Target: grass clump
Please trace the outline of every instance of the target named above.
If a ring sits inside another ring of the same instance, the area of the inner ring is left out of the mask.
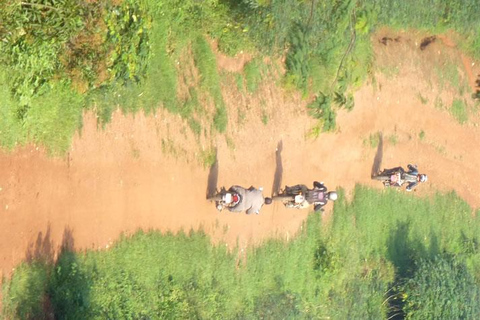
[[[419,138],[422,142],[425,138],[425,134],[424,130],[421,130],[419,134]]]
[[[217,159],[217,152],[215,148],[209,148],[205,150],[203,150],[200,152],[200,156],[199,158],[202,165],[206,168],[213,166]]]
[[[389,143],[395,146],[398,142],[398,136],[395,134],[393,134],[389,136],[388,139]]]
[[[365,146],[369,146],[371,148],[377,148],[380,142],[380,137],[381,137],[379,133],[373,133],[369,135],[368,139],[364,139],[363,141],[363,145]]]
[[[41,262],[35,262],[31,264],[23,264],[17,267],[10,281],[4,284],[2,288],[3,292],[8,292],[8,300],[4,295],[3,304],[3,309],[1,314],[5,317],[14,319],[39,319],[44,318],[43,305],[49,279],[48,274],[48,266]]]
[[[326,132],[333,131],[336,126],[336,118],[335,105],[337,108],[343,105],[347,107],[353,105],[353,97],[346,98],[342,95],[336,94],[334,100],[331,96],[321,95],[317,96],[315,100],[307,106],[310,115],[315,118],[319,120],[319,132]]]
[[[425,97],[420,93],[417,94],[419,95],[417,95],[421,103],[424,105],[428,103],[428,99]]]
[[[450,112],[453,116],[460,124],[465,124],[468,120],[468,111],[465,102],[459,99],[455,99],[452,104],[450,108]]]
[[[82,95],[72,90],[71,86],[67,83],[57,82],[52,84],[42,86],[37,95],[31,99],[31,105],[19,106],[18,102],[11,98],[7,92],[3,91],[3,99],[0,109],[2,129],[0,129],[0,141],[2,145],[8,148],[12,148],[20,143],[33,142],[45,146],[51,154],[60,155],[67,151],[70,146],[74,133],[81,127],[82,121],[81,122],[84,103],[84,99]]]
[[[414,277],[408,280],[401,288],[405,291],[406,301],[404,312],[408,319],[422,319],[435,318],[439,316],[450,319],[465,319],[476,318],[480,313],[480,306],[478,302],[480,298],[480,289],[464,261],[447,256],[445,257],[438,257],[431,260],[419,260],[416,265],[417,270]]]
[[[220,86],[220,79],[217,67],[215,56],[209,44],[203,36],[198,36],[192,44],[195,58],[195,63],[200,73],[201,77],[200,86],[209,93],[213,100],[215,107],[215,113],[213,121],[215,129],[221,132],[225,132],[228,120],[226,107],[223,98]]]
[[[255,93],[257,90],[259,86],[262,81],[262,71],[264,66],[262,62],[258,59],[255,59],[245,64],[244,69],[245,79],[247,91],[251,93]]]

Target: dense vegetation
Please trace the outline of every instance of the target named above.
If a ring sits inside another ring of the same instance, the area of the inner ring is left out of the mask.
[[[27,2],[8,0],[0,3],[0,145],[9,148],[29,142],[44,144],[52,153],[62,153],[68,148],[72,135],[81,125],[82,111],[93,108],[102,123],[108,122],[113,110],[119,106],[126,111],[144,110],[150,112],[161,106],[181,115],[196,135],[213,130],[223,132],[227,128],[228,114],[220,89],[225,77],[218,72],[209,39],[217,40],[219,50],[232,55],[244,49],[255,55],[285,56],[284,87],[301,89],[305,96],[317,96],[309,107],[312,116],[320,120],[317,133],[335,128],[335,110],[340,107],[353,108],[352,91],[365,79],[371,67],[372,60],[369,36],[379,25],[386,25],[401,28],[417,28],[439,33],[451,29],[465,35],[465,50],[478,55],[480,44],[480,10],[475,0],[459,1],[437,0],[376,1],[353,0],[306,1],[288,0],[208,0],[122,1],[38,0]],[[262,73],[254,74],[251,63],[244,75],[250,94],[257,86]],[[199,74],[193,78],[188,70],[193,63]],[[188,92],[179,92],[179,84],[188,87]]]
[[[454,194],[437,194],[431,198],[423,199],[391,190],[380,192],[358,186],[351,202],[342,199],[335,203],[333,221],[324,226],[318,214],[312,214],[294,239],[289,242],[273,239],[256,248],[249,248],[246,254],[228,250],[224,245],[212,246],[208,237],[200,231],[180,234],[141,233],[120,241],[107,251],[89,251],[83,254],[64,251],[54,265],[44,256],[17,268],[10,282],[4,284],[4,314],[18,319],[41,318],[47,304],[58,319],[158,319],[172,318],[273,319],[297,318],[366,319],[398,318],[419,319],[478,319],[480,315],[480,225],[478,217],[473,217],[471,208]]]

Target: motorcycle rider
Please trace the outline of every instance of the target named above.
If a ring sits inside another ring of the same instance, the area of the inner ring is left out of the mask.
[[[231,207],[228,207],[228,210],[232,212],[241,212],[246,211],[247,214],[256,213],[258,215],[261,208],[264,204],[268,205],[272,203],[272,198],[264,198],[263,193],[262,195],[263,188],[256,189],[252,185],[250,188],[246,189],[240,186],[232,186],[228,191],[240,197],[240,199],[237,204]]]
[[[327,192],[327,188],[323,182],[313,181],[313,189],[308,189],[308,187],[302,184],[296,185],[291,187],[285,186],[285,193],[290,194],[297,194],[301,193],[304,197],[304,201],[297,206],[301,209],[306,208],[313,204],[315,212],[324,211],[324,207],[329,200],[334,201],[339,197],[336,191]]]
[[[399,172],[401,178],[395,183],[390,185],[400,187],[405,181],[405,180],[409,181],[409,182],[406,188],[407,191],[411,191],[421,182],[425,182],[429,179],[426,174],[419,174],[418,171],[417,165],[408,164],[407,167],[410,170],[406,171],[401,167],[397,167],[390,169],[384,169],[381,175],[393,175]]]

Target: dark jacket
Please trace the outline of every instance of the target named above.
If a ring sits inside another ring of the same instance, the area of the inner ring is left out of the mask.
[[[409,164],[407,166],[409,170],[408,172],[405,172],[405,179],[410,181],[407,186],[405,190],[410,191],[417,186],[418,182],[417,177],[418,179],[418,171],[417,166],[416,166]]]
[[[418,183],[417,176],[418,178],[418,170],[416,165],[414,165],[408,164],[407,168],[410,170],[406,171],[401,167],[397,167],[389,169],[385,169],[382,174],[386,174],[389,175],[397,173],[395,172],[400,172],[403,180],[407,180],[408,184],[405,190],[410,191],[414,189]]]
[[[328,200],[327,195],[327,187],[317,181],[314,181],[313,186],[314,184],[314,189],[310,191],[310,193],[307,197],[307,201],[309,201],[310,203],[314,203],[314,208],[315,212],[322,211],[323,211],[323,207],[327,204]],[[310,197],[310,201],[308,200],[309,196]]]
[[[315,180],[313,184],[313,189],[308,189],[306,185],[300,184],[291,187],[287,186],[285,188],[285,192],[292,195],[303,194],[305,197],[305,201],[310,204],[314,204],[314,209],[316,212],[322,210],[322,207],[326,205],[328,201],[327,194],[327,188],[322,184]]]

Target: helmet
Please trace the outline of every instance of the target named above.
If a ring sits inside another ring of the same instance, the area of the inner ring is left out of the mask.
[[[334,191],[332,191],[328,193],[328,199],[334,201],[338,198],[338,194]]]
[[[420,182],[425,182],[429,179],[428,178],[426,174],[420,174]]]
[[[223,201],[227,204],[228,204],[232,203],[233,199],[233,198],[231,193],[226,193],[223,197]]]
[[[264,203],[268,205],[272,203],[272,199],[268,197],[266,198],[265,198],[264,202],[266,202]]]
[[[303,195],[299,194],[300,195],[296,195],[294,198],[294,202],[298,204],[300,204],[304,202],[305,201],[305,197]]]

